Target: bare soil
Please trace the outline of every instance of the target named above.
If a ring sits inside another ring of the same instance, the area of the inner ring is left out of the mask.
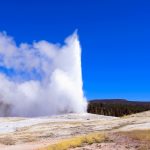
[[[145,140],[145,142],[132,139],[124,135],[120,135],[119,132],[123,132],[135,130],[150,130],[150,111],[132,115],[119,118],[98,115],[88,114],[87,113],[83,114],[71,114],[56,116],[40,118],[0,118],[0,150],[36,150],[45,146],[59,142],[59,140],[93,132],[97,132],[102,131],[108,133],[108,140],[103,143],[97,143],[90,145],[84,145],[83,147],[75,148],[75,150],[97,150],[95,149],[105,150],[150,150],[149,144]]]
[[[72,150],[150,150],[150,143],[147,141],[142,141],[136,140],[124,135],[122,135],[118,133],[110,133],[109,136],[108,140],[103,143],[96,143],[89,145],[85,145],[81,147],[73,148],[75,149],[69,149]]]

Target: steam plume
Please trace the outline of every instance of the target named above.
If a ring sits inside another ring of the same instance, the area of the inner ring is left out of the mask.
[[[46,41],[33,42],[33,44],[21,43],[18,47],[13,38],[9,36],[5,33],[0,33],[0,66],[1,70],[0,75],[0,116],[39,116],[56,114],[63,113],[77,112],[82,112],[86,111],[86,107],[87,103],[83,93],[82,86],[81,59],[81,50],[80,45],[77,34],[75,33],[67,38],[64,45],[57,44],[53,44]]]

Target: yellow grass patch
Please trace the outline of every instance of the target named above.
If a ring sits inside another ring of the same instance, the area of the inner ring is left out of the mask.
[[[70,148],[73,148],[81,146],[85,143],[88,144],[96,143],[104,141],[106,138],[105,134],[101,133],[91,133],[87,135],[83,135],[75,137],[68,139],[62,140],[55,144],[47,146],[47,147],[39,149],[40,150],[66,150]]]

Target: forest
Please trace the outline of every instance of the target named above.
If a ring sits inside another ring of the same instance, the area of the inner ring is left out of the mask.
[[[130,101],[123,99],[97,99],[95,100],[90,100],[88,104],[88,110],[87,108],[88,113],[98,114],[102,115],[113,116],[119,117],[127,115],[141,112],[145,111],[150,110],[150,102],[142,102],[134,101]]]

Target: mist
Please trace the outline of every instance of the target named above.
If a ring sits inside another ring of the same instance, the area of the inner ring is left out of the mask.
[[[23,43],[17,45],[13,37],[9,36],[3,31],[0,35],[0,116],[22,116],[29,117],[40,116],[44,116],[68,113],[79,113],[86,112],[87,106],[87,102],[83,91],[83,87],[81,65],[81,48],[77,33],[75,32],[70,36],[66,38],[63,45],[58,43],[54,44],[47,41],[43,40],[36,42],[31,43],[33,44]]]

